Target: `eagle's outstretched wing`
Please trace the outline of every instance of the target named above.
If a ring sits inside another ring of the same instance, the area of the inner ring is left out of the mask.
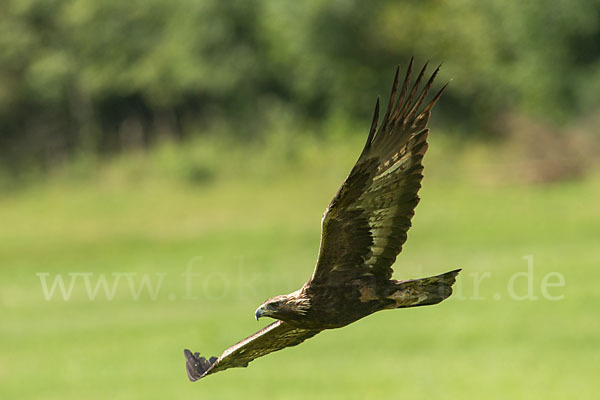
[[[310,284],[338,284],[360,276],[370,275],[380,279],[389,279],[393,273],[391,267],[405,240],[419,198],[417,194],[420,187],[423,167],[421,162],[427,147],[427,125],[431,110],[439,98],[445,86],[422,108],[425,97],[438,71],[439,66],[419,93],[419,88],[427,65],[422,69],[412,88],[408,91],[412,67],[412,58],[398,98],[399,69],[397,70],[388,106],[382,122],[378,130],[379,98],[376,104],[375,112],[369,135],[360,157],[327,209],[323,217],[321,242],[318,261]]]
[[[195,381],[207,375],[230,368],[237,367],[246,367],[249,363],[255,359],[275,351],[288,347],[297,345],[310,338],[316,335],[321,330],[313,330],[296,328],[282,321],[278,320],[245,339],[225,350],[219,358],[212,357],[208,360],[197,353],[193,353],[189,350],[185,349],[186,364],[189,380]]]

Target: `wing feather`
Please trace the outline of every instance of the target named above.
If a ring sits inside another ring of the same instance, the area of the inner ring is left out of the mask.
[[[297,328],[282,321],[278,320],[243,340],[225,350],[219,358],[213,357],[209,359],[201,357],[199,353],[194,353],[186,349],[184,352],[186,359],[186,367],[189,379],[195,381],[207,375],[230,368],[239,367],[245,367],[253,360],[275,351],[288,347],[295,346],[316,335],[321,330],[313,330]]]
[[[371,275],[379,279],[390,279],[393,271],[391,267],[406,240],[415,208],[419,201],[418,192],[421,186],[423,166],[422,159],[427,149],[428,122],[431,110],[439,98],[446,85],[423,107],[425,99],[438,72],[438,67],[419,92],[420,86],[426,71],[427,63],[421,70],[414,84],[409,90],[413,63],[411,59],[398,97],[399,68],[396,72],[388,105],[381,124],[377,130],[379,100],[376,105],[376,111],[366,144],[357,162],[331,202],[322,219],[321,244],[317,264],[310,284],[339,284],[363,275]]]

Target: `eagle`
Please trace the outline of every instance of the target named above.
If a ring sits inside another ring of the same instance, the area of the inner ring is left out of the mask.
[[[444,86],[428,102],[424,102],[440,67],[436,69],[421,89],[427,65],[423,67],[412,85],[413,58],[411,59],[399,91],[399,79],[400,67],[397,68],[387,108],[379,125],[379,97],[376,103],[373,119],[365,145],[357,161],[324,213],[321,222],[321,242],[315,269],[309,280],[298,291],[268,299],[255,310],[255,318],[268,317],[277,320],[259,331],[225,350],[220,357],[206,358],[184,349],[188,378],[193,381],[229,368],[248,366],[249,362],[275,351],[297,345],[325,330],[343,327],[377,311],[437,304],[450,296],[460,268],[437,276],[411,280],[393,280],[391,267],[405,242],[419,197],[423,169],[422,160],[427,149],[428,123],[432,109],[448,84]]]

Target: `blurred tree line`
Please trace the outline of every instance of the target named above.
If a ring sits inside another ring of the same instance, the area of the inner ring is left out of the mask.
[[[0,9],[0,155],[3,167],[16,170],[27,164],[44,168],[80,152],[104,154],[154,143],[160,135],[180,139],[219,128],[241,138],[257,137],[280,119],[316,129],[332,118],[368,126],[377,93],[386,100],[396,63],[404,65],[413,54],[419,64],[431,58],[432,63],[445,62],[438,87],[445,80],[453,80],[439,108],[439,117],[457,132],[485,132],[493,119],[504,112],[530,115],[559,124],[595,110],[600,104],[600,0],[534,0],[523,2],[464,0],[370,0],[310,0],[300,1],[270,0],[3,0]]]

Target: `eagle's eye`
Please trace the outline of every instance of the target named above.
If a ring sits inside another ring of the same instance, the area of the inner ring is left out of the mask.
[[[270,303],[270,305],[271,307],[276,309],[280,307],[281,306],[283,302],[280,300],[276,300],[278,301],[274,301]]]

